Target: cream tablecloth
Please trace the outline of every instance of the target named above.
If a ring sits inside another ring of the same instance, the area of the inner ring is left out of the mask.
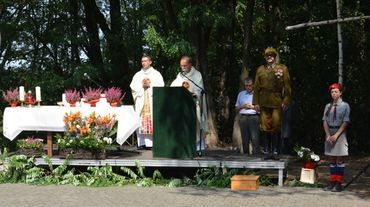
[[[39,107],[30,107],[32,108],[24,107],[7,107],[4,112],[3,121],[3,132],[4,136],[11,140],[12,140],[23,131],[45,131],[60,132],[64,131],[64,125],[63,118],[66,113],[80,111],[84,115],[88,115],[94,111],[98,114],[103,115],[109,114],[111,115],[115,114],[118,121],[118,124],[116,142],[122,145],[127,139],[140,125],[139,117],[135,112],[133,106],[109,107],[111,106],[99,107],[72,107],[50,106],[43,106]]]

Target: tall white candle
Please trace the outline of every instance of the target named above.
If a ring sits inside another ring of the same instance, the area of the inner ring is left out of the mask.
[[[36,101],[39,102],[41,101],[41,88],[38,86],[35,87],[36,97]]]
[[[66,100],[66,95],[64,92],[62,95],[62,101],[64,106],[66,106],[68,102]]]
[[[25,93],[24,86],[20,86],[19,89],[19,100],[22,102],[24,102],[25,98]]]

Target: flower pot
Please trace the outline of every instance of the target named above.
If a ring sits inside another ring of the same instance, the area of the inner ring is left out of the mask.
[[[311,169],[315,169],[317,165],[316,163],[311,161],[306,161],[308,162],[303,162],[303,168]]]
[[[104,150],[96,150],[78,149],[74,149],[66,148],[68,149],[63,149],[59,150],[59,157],[62,158],[67,158],[69,154],[71,158],[74,159],[106,159],[106,151]]]
[[[95,100],[84,101],[85,103],[89,103],[91,107],[96,107],[96,103],[99,102],[99,99],[93,99]]]
[[[28,157],[41,157],[42,153],[43,155],[43,150],[41,149],[19,149],[15,152],[18,154],[22,154]]]
[[[18,103],[18,101],[14,101],[12,102],[11,102],[8,104],[12,107],[16,107]]]
[[[110,106],[114,107],[118,107],[119,106],[119,102],[110,102]]]
[[[69,102],[70,107],[76,107],[76,102]]]

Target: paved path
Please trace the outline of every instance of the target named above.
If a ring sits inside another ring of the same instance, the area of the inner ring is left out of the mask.
[[[370,207],[370,197],[349,191],[339,193],[325,192],[319,189],[306,188],[276,187],[261,187],[256,191],[244,191],[234,192],[228,189],[201,188],[191,187],[174,188],[162,187],[138,187],[134,186],[93,188],[91,187],[57,186],[53,185],[47,186],[35,186],[23,184],[0,184],[0,206],[3,207],[32,207],[44,206],[63,207],[82,207],[86,206],[90,207],[139,206],[157,207],[178,206],[184,207],[201,206],[219,207],[240,206],[263,207],[279,206],[280,207],[294,207],[298,206],[307,207]]]

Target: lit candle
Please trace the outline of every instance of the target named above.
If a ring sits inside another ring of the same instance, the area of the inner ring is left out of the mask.
[[[39,102],[41,101],[41,88],[38,86],[35,87],[36,97],[36,101]]]
[[[25,100],[25,93],[24,86],[20,86],[19,89],[19,100],[22,102],[26,101]]]

